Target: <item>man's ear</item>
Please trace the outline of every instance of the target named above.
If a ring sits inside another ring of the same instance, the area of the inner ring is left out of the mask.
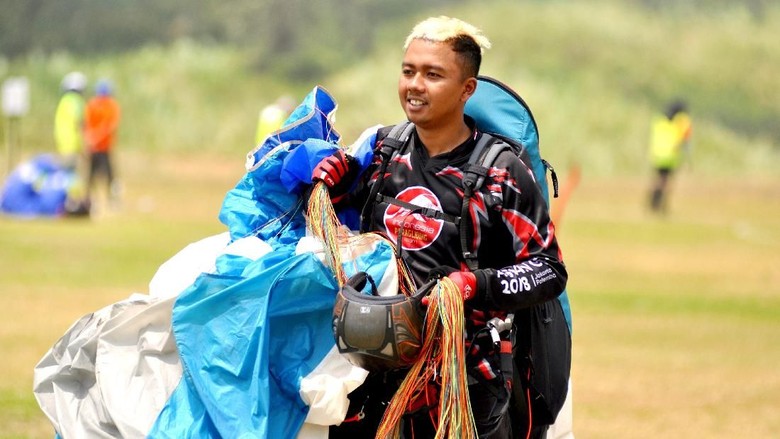
[[[463,87],[463,91],[461,99],[464,103],[475,93],[477,85],[477,79],[474,77],[470,77],[465,80]]]

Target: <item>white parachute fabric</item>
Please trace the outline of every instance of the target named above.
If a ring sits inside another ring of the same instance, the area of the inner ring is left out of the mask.
[[[95,365],[97,384],[103,398],[103,402],[121,438],[144,437],[156,420],[156,414],[167,404],[167,396],[171,394],[181,379],[182,370],[170,325],[170,317],[174,298],[159,299],[149,298],[131,301],[121,313],[106,321],[98,338]]]
[[[79,319],[36,365],[34,391],[40,405],[61,437],[98,437],[209,438],[234,437],[327,438],[327,426],[342,422],[348,405],[347,394],[363,382],[367,372],[352,365],[333,348],[332,310],[338,286],[321,250],[307,237],[302,195],[281,183],[280,175],[291,151],[309,142],[309,149],[334,149],[339,139],[330,122],[337,105],[322,87],[315,87],[280,130],[247,155],[247,173],[226,196],[219,217],[229,230],[188,245],[158,269],[149,286],[149,295],[137,294]],[[397,276],[392,248],[381,240],[361,239],[343,256],[345,272],[369,271],[383,289],[396,290]]]
[[[99,334],[106,321],[123,310],[132,302],[132,298],[100,309],[79,319],[49,351],[36,366],[34,372],[34,391],[39,404],[44,413],[51,421],[58,434],[63,437],[118,438],[118,432],[105,408],[102,395],[96,381],[95,361]]]

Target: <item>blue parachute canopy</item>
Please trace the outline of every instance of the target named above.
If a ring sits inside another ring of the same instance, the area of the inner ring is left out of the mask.
[[[299,245],[306,235],[306,221],[300,181],[310,182],[311,170],[318,160],[338,148],[339,136],[330,123],[337,104],[324,89],[316,86],[280,129],[247,154],[247,173],[225,197],[219,218],[227,226],[232,242],[249,237],[258,238],[271,247],[270,253],[256,260],[222,255],[215,260],[219,272],[202,274],[177,297],[172,309],[171,326],[185,374],[160,414],[147,437],[255,437],[282,438],[295,437],[309,411],[308,403],[300,396],[301,381],[318,367],[335,345],[332,330],[332,313],[338,286],[332,271],[311,252],[299,252]],[[393,247],[378,245],[370,252],[343,267],[348,274],[356,270],[369,271],[380,283],[394,259]]]

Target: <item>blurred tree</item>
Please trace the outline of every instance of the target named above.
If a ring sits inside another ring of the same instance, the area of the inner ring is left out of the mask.
[[[0,51],[5,57],[14,58],[32,51],[47,53],[62,51],[84,54],[118,52],[135,49],[146,44],[166,44],[183,38],[249,47],[253,56],[252,64],[259,69],[268,70],[297,79],[310,79],[332,70],[366,52],[373,46],[375,24],[407,16],[438,5],[458,3],[452,0],[430,0],[424,3],[414,0],[399,0],[392,2],[380,2],[369,0],[320,0],[315,3],[303,0],[235,0],[228,2],[217,0],[133,0],[74,0],[45,2],[41,0],[0,0]]]
[[[4,0],[0,2],[0,34],[0,53],[6,56],[15,57],[24,53],[29,49],[29,43],[32,39],[32,34],[33,30],[31,25],[35,20],[44,0],[14,1]]]

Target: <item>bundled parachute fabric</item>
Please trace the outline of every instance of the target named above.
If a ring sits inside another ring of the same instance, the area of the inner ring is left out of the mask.
[[[76,322],[36,366],[34,373],[34,391],[39,404],[61,437],[143,437],[155,421],[168,396],[179,383],[181,376],[181,366],[178,361],[175,345],[169,336],[172,299],[158,301],[139,294],[85,316]]]
[[[305,232],[305,221],[301,209],[302,201],[298,190],[290,190],[282,181],[282,174],[289,165],[282,166],[288,155],[304,143],[313,144],[323,157],[336,148],[341,135],[332,127],[332,119],[337,107],[335,100],[322,87],[316,87],[293,112],[280,130],[269,135],[267,139],[247,154],[246,163],[247,173],[234,189],[227,194],[218,218],[228,227],[233,239],[255,234],[264,241],[288,244]],[[310,183],[312,164],[300,162],[299,168],[309,168],[306,183]],[[274,168],[276,172],[258,172],[259,168]]]
[[[52,216],[60,216],[68,213],[66,204],[69,199],[69,193],[79,189],[78,177],[74,171],[64,168],[53,154],[40,154],[18,165],[5,181],[0,199],[0,211],[12,215],[25,217]]]
[[[364,381],[367,372],[350,364],[335,350],[331,327],[333,306],[338,287],[333,271],[326,265],[322,245],[307,235],[301,194],[282,183],[284,168],[309,167],[291,157],[301,147],[320,157],[329,154],[338,138],[329,121],[337,104],[322,88],[316,87],[281,129],[247,155],[247,173],[226,196],[219,217],[229,230],[189,245],[160,267],[150,284],[150,295],[136,295],[88,315],[76,322],[35,367],[34,393],[40,405],[61,437],[230,438],[234,437],[299,438],[327,438],[327,426],[341,422],[348,408],[347,394]],[[348,276],[357,271],[370,271],[378,283],[397,284],[393,247],[370,239],[343,255],[343,269]]]

